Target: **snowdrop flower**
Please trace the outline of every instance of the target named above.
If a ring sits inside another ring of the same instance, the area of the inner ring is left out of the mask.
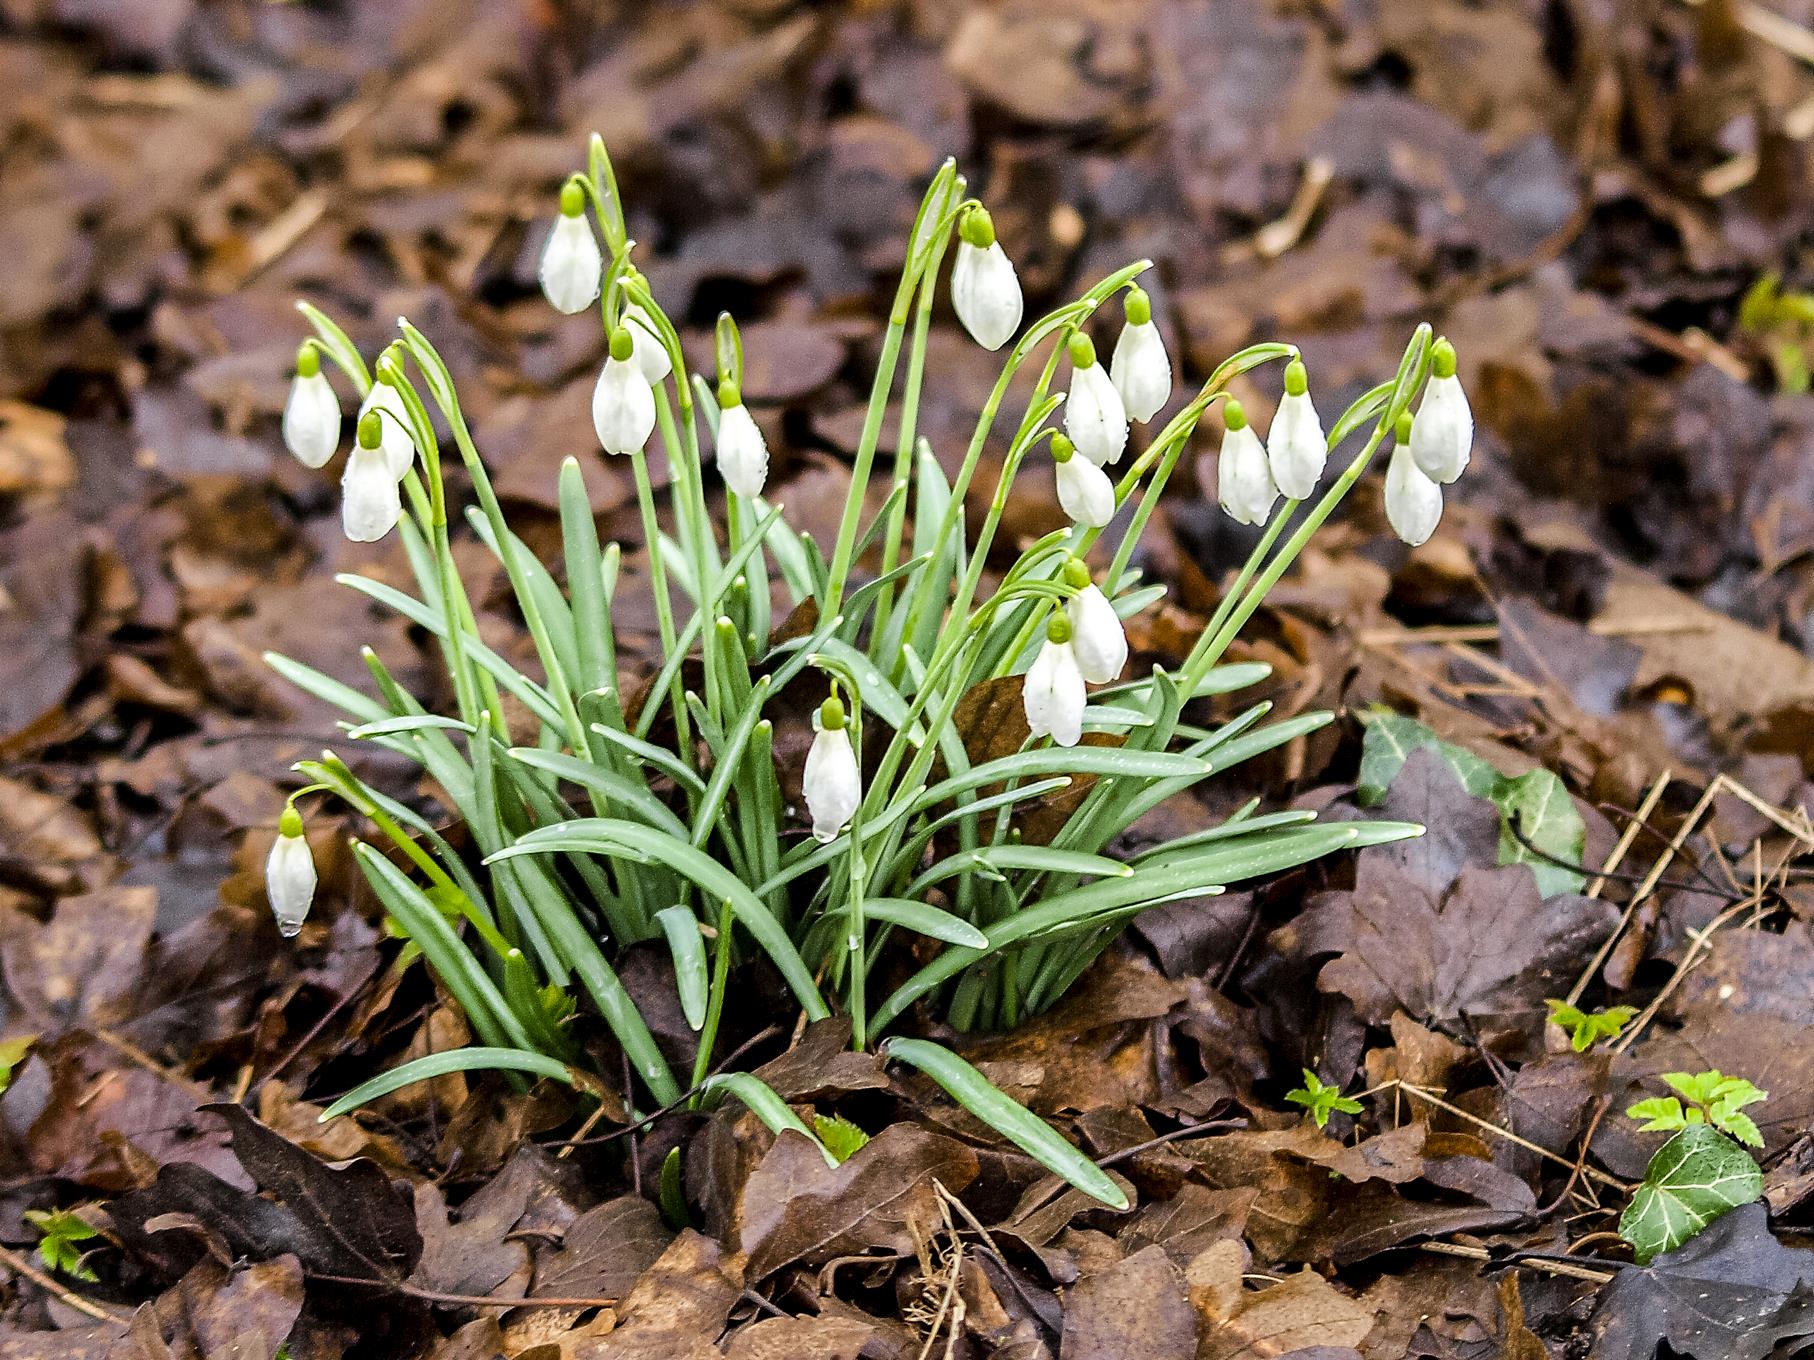
[[[1048,622],[1047,639],[1023,680],[1023,706],[1032,737],[1050,736],[1056,744],[1066,747],[1075,746],[1081,738],[1083,714],[1086,702],[1085,682],[1072,644],[1073,628],[1066,614],[1056,612]]]
[[[623,310],[622,325],[632,336],[634,359],[643,376],[652,387],[666,379],[672,373],[672,361],[655,322],[640,304],[631,303]]]
[[[1111,364],[1111,378],[1129,418],[1143,422],[1150,421],[1166,404],[1172,392],[1172,369],[1159,330],[1152,320],[1150,298],[1141,288],[1129,289],[1124,304],[1126,323],[1118,340]]]
[[[717,455],[720,471],[727,486],[738,495],[747,498],[759,495],[763,489],[768,471],[769,457],[763,435],[743,403],[737,386],[729,381],[720,383],[718,393],[720,415],[717,433]]]
[[[299,933],[310,909],[317,884],[317,873],[305,835],[302,819],[293,806],[286,806],[280,821],[279,832],[267,859],[266,870],[267,897],[281,934],[291,939]]]
[[[1093,344],[1087,335],[1077,332],[1067,343],[1073,369],[1063,426],[1079,452],[1099,467],[1118,462],[1126,446],[1128,434],[1127,413],[1115,384],[1097,360]]]
[[[1324,469],[1327,455],[1327,441],[1320,419],[1307,390],[1307,372],[1301,360],[1293,357],[1285,371],[1283,396],[1276,411],[1267,440],[1267,456],[1273,480],[1280,492],[1289,500],[1306,500],[1313,494]]]
[[[372,542],[382,539],[396,524],[401,514],[399,485],[382,444],[382,421],[377,411],[367,411],[359,421],[356,444],[347,461],[342,480],[344,534],[352,542]]]
[[[1055,432],[1052,437],[1051,448],[1055,464],[1056,494],[1061,507],[1074,524],[1092,528],[1104,528],[1111,522],[1117,508],[1114,485],[1106,473],[1086,458],[1077,456],[1074,444],[1067,436]]]
[[[1425,476],[1439,483],[1452,483],[1463,473],[1470,459],[1473,430],[1472,412],[1456,372],[1455,348],[1445,339],[1439,339],[1433,347],[1431,375],[1425,387],[1421,403],[1413,423],[1409,441],[1410,456]]]
[[[834,692],[820,707],[815,722],[816,733],[805,763],[803,790],[807,807],[813,821],[813,836],[821,842],[831,842],[857,810],[861,797],[861,775],[846,724],[846,715],[843,703]]]
[[[1099,588],[1091,582],[1087,566],[1074,556],[1067,562],[1063,573],[1065,582],[1077,591],[1066,604],[1066,614],[1072,630],[1072,650],[1083,679],[1091,683],[1106,684],[1118,679],[1128,657],[1128,644],[1120,619],[1113,606]]]
[[[1396,443],[1388,469],[1385,488],[1385,507],[1388,520],[1395,533],[1405,542],[1414,547],[1426,542],[1436,529],[1443,511],[1442,488],[1420,468],[1410,443],[1415,428],[1408,413],[1400,418]]]
[[[585,212],[585,194],[580,184],[570,181],[562,187],[560,198],[560,214],[545,243],[539,265],[538,276],[543,292],[552,306],[562,313],[571,315],[586,310],[599,295],[603,268],[602,255]]]
[[[1258,436],[1248,423],[1240,403],[1231,398],[1224,407],[1225,431],[1218,462],[1218,493],[1221,506],[1237,522],[1253,526],[1263,525],[1269,517],[1278,494],[1266,453]]]
[[[319,350],[313,342],[305,342],[298,351],[295,376],[283,411],[282,430],[286,448],[307,468],[320,468],[327,463],[336,450],[340,433],[341,415],[338,399],[327,377],[322,373]]]
[[[380,443],[393,481],[401,481],[413,465],[416,451],[410,432],[408,409],[394,380],[401,378],[392,365],[382,358],[376,366],[375,381],[360,408],[359,415],[361,423],[369,413],[380,417]]]
[[[1023,297],[1014,267],[997,240],[990,215],[979,205],[972,205],[960,216],[958,249],[951,279],[951,300],[960,320],[978,344],[991,351],[999,349],[1019,328],[1023,310]]]
[[[620,326],[611,335],[610,353],[595,387],[592,404],[592,414],[595,431],[605,452],[612,454],[638,453],[643,449],[655,426],[655,405],[652,386],[634,359],[634,340],[627,328]]]

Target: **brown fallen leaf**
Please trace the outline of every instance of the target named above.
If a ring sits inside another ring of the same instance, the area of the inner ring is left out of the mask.
[[[1307,1268],[1267,1288],[1252,1292],[1243,1287],[1244,1252],[1238,1242],[1216,1242],[1192,1263],[1185,1274],[1205,1329],[1197,1360],[1267,1360],[1314,1347],[1356,1347],[1373,1327],[1373,1313]]]

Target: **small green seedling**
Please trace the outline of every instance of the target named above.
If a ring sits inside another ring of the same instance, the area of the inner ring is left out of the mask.
[[[1305,1068],[1303,1072],[1305,1086],[1293,1090],[1285,1097],[1287,1101],[1303,1106],[1319,1128],[1325,1127],[1332,1113],[1360,1114],[1364,1108],[1359,1101],[1341,1095],[1339,1086],[1324,1084],[1311,1069]]]
[[[69,1210],[26,1210],[23,1216],[41,1235],[37,1250],[40,1261],[50,1271],[83,1281],[93,1281],[98,1277],[84,1261],[85,1251],[77,1244],[97,1237],[97,1229]]]
[[[10,1085],[15,1069],[26,1057],[37,1036],[27,1035],[9,1040],[0,1041],[0,1094],[4,1094]]]
[[[1625,1111],[1629,1118],[1647,1121],[1640,1126],[1642,1132],[1679,1130],[1694,1124],[1708,1124],[1746,1145],[1760,1148],[1764,1143],[1756,1123],[1741,1110],[1768,1098],[1768,1093],[1742,1078],[1728,1076],[1715,1069],[1696,1074],[1678,1072],[1661,1074],[1661,1079],[1682,1097],[1653,1097],[1634,1103]]]
[[[870,1135],[854,1123],[842,1116],[815,1114],[813,1121],[814,1130],[827,1151],[841,1164],[846,1161],[870,1141]]]
[[[1767,353],[1779,390],[1801,394],[1810,388],[1809,343],[1814,336],[1814,293],[1782,289],[1780,276],[1768,272],[1756,281],[1741,300],[1738,315],[1738,328],[1758,341]]]
[[[1635,1007],[1622,1005],[1586,1012],[1564,1001],[1550,999],[1545,1002],[1549,1009],[1549,1020],[1569,1035],[1572,1051],[1587,1052],[1599,1041],[1616,1039],[1637,1012]]]

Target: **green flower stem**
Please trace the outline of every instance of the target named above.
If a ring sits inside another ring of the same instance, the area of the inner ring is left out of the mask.
[[[690,1084],[694,1089],[689,1108],[697,1108],[702,1094],[701,1088],[709,1071],[728,987],[734,919],[730,902],[726,900],[721,906],[715,942],[714,969],[706,1018],[699,1037]]]
[[[633,472],[644,533],[650,583],[664,657],[674,657],[678,642],[666,572],[660,548],[660,526],[645,452],[638,450],[631,454]],[[689,718],[684,701],[681,670],[677,666],[672,672],[668,689],[669,705],[675,717],[678,753],[684,758],[692,746]],[[674,458],[670,451],[670,466]]]
[[[851,480],[830,563],[826,598],[820,604],[821,613],[828,617],[837,613],[842,603],[845,580],[848,576],[874,459],[908,318],[907,313],[915,282],[909,273],[902,275],[875,372],[866,415],[853,465]]]

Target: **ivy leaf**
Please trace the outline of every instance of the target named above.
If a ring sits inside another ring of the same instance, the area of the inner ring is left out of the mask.
[[[1585,887],[1585,876],[1581,871],[1550,862],[1554,858],[1578,865],[1585,851],[1586,827],[1560,779],[1548,769],[1535,769],[1517,778],[1506,780],[1489,796],[1503,815],[1499,855],[1499,864],[1528,863],[1538,879],[1539,891],[1546,898],[1562,893],[1578,893]]]
[[[1619,1235],[1631,1245],[1638,1264],[1647,1264],[1659,1253],[1677,1248],[1723,1214],[1762,1196],[1762,1174],[1755,1160],[1734,1141],[1703,1123],[1684,1127],[1655,1154],[1620,1221]]]
[[[1357,785],[1357,799],[1364,807],[1378,804],[1412,753],[1420,749],[1436,749],[1473,797],[1491,797],[1502,776],[1488,762],[1459,746],[1442,741],[1429,726],[1380,706],[1362,715],[1366,726]]]

